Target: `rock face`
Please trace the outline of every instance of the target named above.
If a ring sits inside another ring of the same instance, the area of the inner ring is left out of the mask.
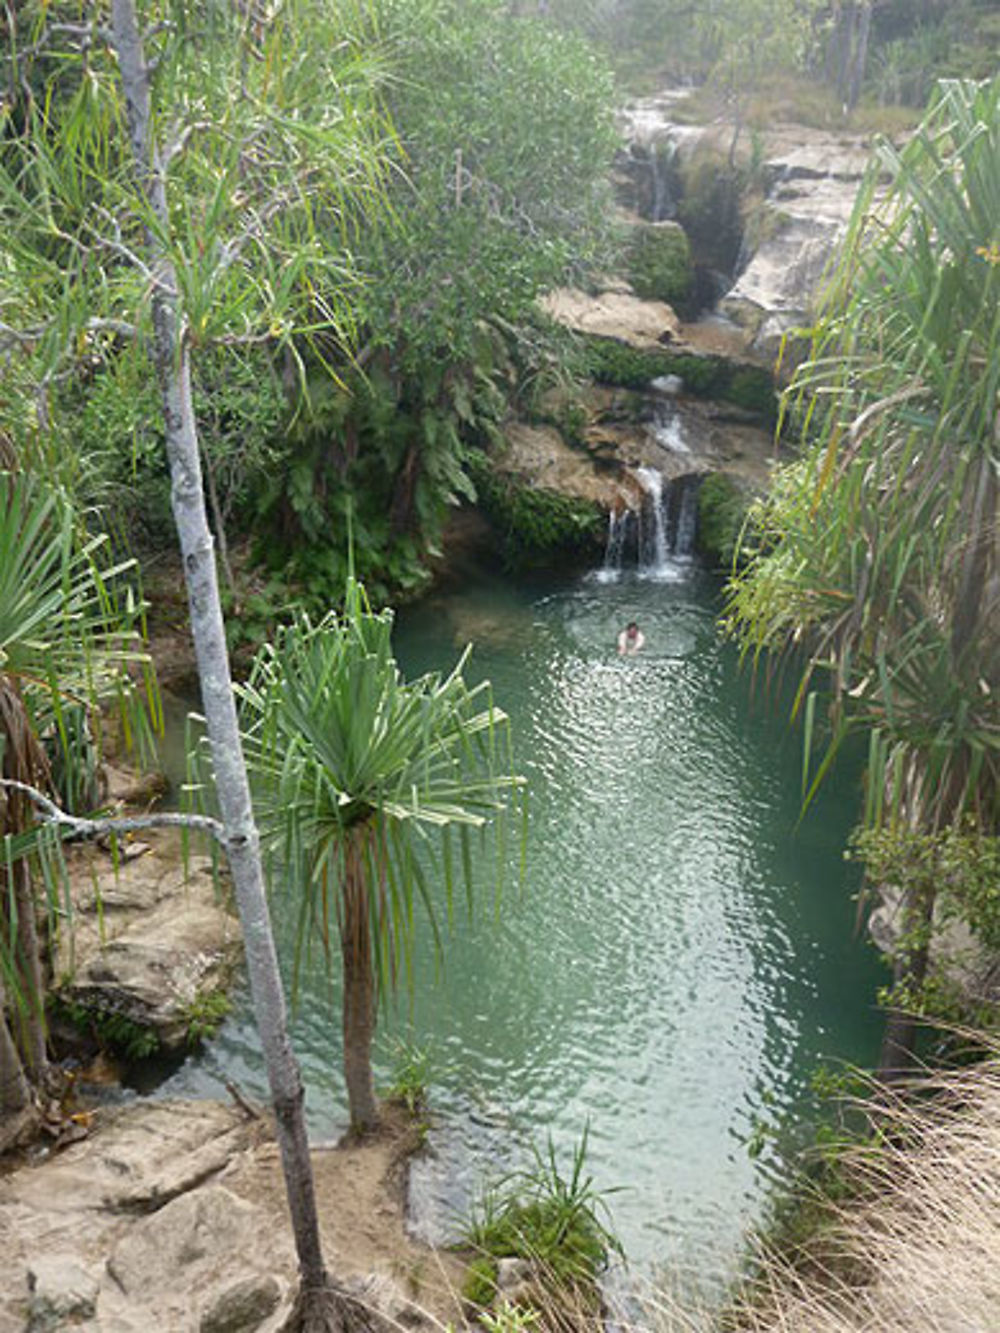
[[[768,156],[764,169],[767,188],[758,223],[761,240],[753,248],[745,268],[721,302],[722,311],[749,331],[755,350],[774,355],[784,334],[806,322],[823,285],[824,279],[842,241],[869,156],[866,143],[860,136],[840,135],[805,129],[794,132],[779,130],[765,137]]]
[[[867,136],[847,131],[826,131],[801,126],[775,125],[758,136],[764,158],[762,169],[763,198],[755,203],[752,217],[745,214],[741,263],[721,301],[721,310],[746,330],[748,347],[772,357],[784,333],[806,321],[842,237],[870,154]],[[671,217],[684,208],[682,193],[685,166],[704,158],[728,159],[732,129],[727,124],[693,125],[675,121],[683,92],[669,90],[657,96],[637,101],[622,113],[621,123],[628,147],[620,163],[620,186],[631,193],[635,207],[649,217]]]
[[[192,853],[185,868],[178,834],[156,831],[139,843],[126,844],[116,867],[109,853],[81,847],[70,858],[71,888],[74,904],[73,929],[61,932],[54,961],[59,996],[79,1017],[81,1010],[93,1015],[97,1026],[119,1019],[119,1031],[149,1032],[165,1050],[184,1048],[207,998],[225,989],[240,948],[238,927],[213,879],[210,857]]]

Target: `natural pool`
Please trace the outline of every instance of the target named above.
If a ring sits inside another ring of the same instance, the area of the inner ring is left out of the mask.
[[[397,654],[407,674],[451,665],[464,642],[476,643],[469,674],[488,677],[512,721],[518,765],[531,782],[527,872],[522,892],[511,877],[497,917],[488,873],[476,916],[457,911],[444,972],[439,976],[427,931],[418,939],[413,992],[383,1024],[433,1052],[438,1158],[415,1171],[420,1226],[437,1235],[485,1174],[509,1167],[528,1140],[551,1138],[564,1160],[589,1124],[589,1164],[599,1186],[619,1189],[609,1199],[615,1225],[635,1266],[724,1278],[738,1258],[744,1229],[758,1218],[778,1161],[768,1149],[755,1161],[746,1148],[757,1127],[800,1112],[817,1064],[873,1061],[881,1028],[873,997],[883,975],[873,951],[854,934],[856,873],[841,857],[857,808],[858,769],[843,768],[799,824],[800,734],[787,724],[787,702],[756,693],[715,630],[718,581],[682,561],[648,579],[635,575],[528,586],[485,577],[404,611],[397,624]],[[305,980],[293,1032],[307,1082],[310,1126],[324,1138],[345,1123],[339,1068],[339,1024],[320,965]],[[244,1011],[228,1021],[212,1049],[169,1081],[167,1091],[216,1092],[218,1077],[233,1077],[251,1092],[265,1093],[253,1030]],[[646,649],[634,660],[615,655],[616,633],[631,618],[645,631]],[[279,936],[292,913],[275,912]]]

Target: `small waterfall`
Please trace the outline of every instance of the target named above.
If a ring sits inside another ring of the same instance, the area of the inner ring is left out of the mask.
[[[676,170],[677,145],[672,139],[652,144],[650,152],[650,160],[652,183],[652,193],[650,219],[654,223],[674,218],[676,212],[676,205],[673,197],[672,178]]]
[[[697,479],[693,477],[679,478],[676,488],[680,490],[680,496],[675,527],[674,552],[677,557],[691,557],[694,553],[697,534],[697,502],[698,488]]]
[[[638,467],[635,474],[645,494],[645,499],[639,519],[639,569],[641,573],[653,576],[667,567],[669,560],[670,541],[669,522],[669,506],[665,501],[665,495],[669,495],[669,489],[665,492],[663,475],[653,468]]]
[[[653,421],[650,429],[657,444],[672,453],[678,454],[691,454],[691,449],[685,437],[685,426],[681,414],[672,402],[661,398],[656,402]]]
[[[601,583],[616,583],[625,569],[634,559],[636,572],[641,579],[669,582],[684,578],[696,547],[698,475],[687,475],[668,482],[656,468],[641,466],[634,469],[634,476],[642,492],[642,503],[635,509],[620,503],[609,512],[607,540],[603,567],[593,575]]]
[[[621,575],[630,511],[624,507],[619,510],[612,508],[609,512],[609,527],[603,567],[598,577],[604,582],[616,582]]]

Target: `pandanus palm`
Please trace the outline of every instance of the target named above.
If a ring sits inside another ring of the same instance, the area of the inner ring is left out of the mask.
[[[0,776],[39,788],[50,786],[53,766],[70,773],[81,758],[75,743],[87,729],[74,726],[74,719],[88,715],[109,692],[130,690],[125,664],[137,655],[128,648],[132,605],[115,601],[108,588],[117,571],[99,562],[105,538],[81,539],[78,523],[67,501],[40,481],[14,471],[0,472]],[[38,907],[27,861],[7,854],[0,875],[0,1114],[22,1111],[46,1064],[43,982],[37,926]],[[9,788],[0,792],[0,836],[22,834],[33,821],[25,795]]]
[[[298,894],[298,949],[316,932],[328,954],[335,934],[342,961],[344,1068],[352,1127],[366,1131],[379,1121],[372,1077],[371,1052],[379,996],[391,988],[399,961],[410,945],[415,901],[423,903],[440,947],[433,879],[440,878],[449,909],[455,881],[473,891],[473,833],[492,822],[500,833],[522,781],[512,774],[506,716],[493,704],[488,683],[469,688],[463,677],[464,655],[449,676],[427,675],[409,683],[402,677],[391,648],[392,613],[372,613],[359,584],[350,580],[343,615],[331,614],[316,625],[303,615],[261,651],[241,695],[245,741],[271,883],[289,884]]]
[[[944,829],[968,811],[991,831],[1000,795],[1000,568],[997,521],[1000,456],[1000,78],[989,84],[943,82],[921,129],[901,152],[882,144],[865,183],[814,341],[812,359],[801,367],[793,391],[812,441],[801,461],[784,473],[760,514],[758,551],[731,589],[730,625],[751,648],[799,646],[807,650],[799,699],[806,699],[815,668],[828,668],[834,688],[834,739],[817,771],[820,778],[846,729],[862,727],[870,733],[869,822],[898,821],[925,830]],[[907,935],[925,941],[933,907],[932,893],[907,907]],[[927,964],[923,946],[900,960],[910,979]]]

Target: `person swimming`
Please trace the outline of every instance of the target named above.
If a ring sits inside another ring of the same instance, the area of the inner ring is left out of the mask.
[[[635,655],[641,650],[645,641],[644,637],[636,622],[632,621],[620,632],[617,642],[618,654],[622,656]]]

